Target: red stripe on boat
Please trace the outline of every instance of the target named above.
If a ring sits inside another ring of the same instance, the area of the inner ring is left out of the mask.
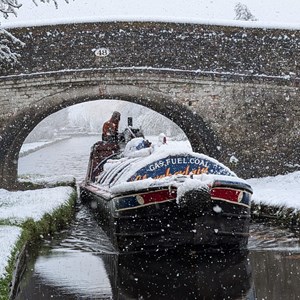
[[[211,191],[211,197],[214,198],[221,199],[234,202],[239,202],[241,198],[242,195],[240,194],[243,193],[239,190],[226,188],[227,189],[221,188],[213,188]]]
[[[142,194],[138,195],[143,198],[144,202],[143,204],[147,204],[156,202],[160,202],[174,199],[175,197],[176,199],[176,191],[172,190],[173,191],[165,190],[160,190],[162,191],[158,191]]]

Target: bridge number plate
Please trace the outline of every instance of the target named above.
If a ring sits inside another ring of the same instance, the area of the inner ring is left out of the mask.
[[[94,52],[97,57],[105,57],[109,55],[110,54],[110,50],[107,48],[99,48],[94,51],[96,52]]]

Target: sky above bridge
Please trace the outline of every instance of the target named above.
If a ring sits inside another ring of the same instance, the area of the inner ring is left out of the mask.
[[[240,24],[244,26],[242,21],[234,21],[235,17],[235,5],[239,2],[245,4],[258,21],[252,22],[246,22],[248,25],[261,27],[300,28],[300,19],[299,15],[300,7],[300,0],[294,0],[208,0],[191,0],[187,1],[179,0],[89,0],[69,0],[69,5],[63,0],[58,0],[59,9],[55,9],[54,3],[46,4],[41,3],[37,0],[38,6],[29,0],[19,0],[23,5],[18,11],[18,17],[10,16],[8,20],[4,20],[1,16],[0,21],[5,27],[16,26],[61,23],[80,22],[88,20],[92,21],[111,20],[176,21],[210,24],[221,24],[236,25]]]

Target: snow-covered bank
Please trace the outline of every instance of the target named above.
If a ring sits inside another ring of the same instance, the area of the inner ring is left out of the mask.
[[[74,186],[74,188],[76,184],[76,180],[74,176],[72,175],[51,176],[43,176],[35,174],[36,175],[23,175],[19,177],[19,182],[29,182],[35,185],[40,186],[46,187],[65,186]]]
[[[6,297],[3,293],[7,294],[9,287],[5,284],[8,280],[10,283],[12,274],[10,272],[8,268],[10,260],[15,258],[17,244],[19,244],[20,239],[25,243],[27,238],[21,237],[26,229],[22,227],[25,221],[31,219],[37,224],[42,221],[45,215],[52,216],[47,218],[51,224],[51,227],[48,223],[48,229],[53,228],[55,222],[63,222],[54,214],[60,211],[66,211],[74,201],[75,191],[73,187],[60,186],[62,187],[47,188],[43,189],[11,192],[0,188],[0,225],[0,252],[0,290],[1,296]],[[67,212],[64,214],[60,212],[59,215],[62,218],[66,218]],[[32,229],[36,232],[39,232],[39,227]],[[45,233],[46,228],[41,228],[40,231]],[[24,236],[33,236],[29,234],[27,234]],[[34,227],[39,225],[30,225]]]
[[[69,187],[58,187],[54,188],[50,188],[34,190],[22,191],[10,192],[4,189],[0,189],[0,204],[1,208],[0,213],[0,220],[11,224],[15,224],[19,225],[27,219],[31,218],[35,221],[39,220],[47,213],[51,214],[54,210],[63,205],[66,204],[74,190],[73,188]]]
[[[38,150],[51,145],[52,144],[62,141],[71,137],[69,136],[65,137],[58,138],[54,140],[45,141],[41,141],[29,143],[24,143],[21,148],[19,155],[19,157],[22,157],[27,155]]]
[[[17,241],[19,238],[21,234],[22,229],[20,227],[16,226],[10,226],[2,225],[4,226],[0,226],[0,275],[0,279],[3,279],[6,273],[6,269],[8,262],[9,259]]]
[[[26,155],[30,153],[48,145],[52,143],[52,141],[42,141],[38,142],[26,143],[22,145],[19,156],[21,157]]]
[[[256,204],[262,204],[274,206],[284,206],[290,208],[294,208],[300,211],[300,170],[286,175],[280,175],[272,177],[249,179],[247,181],[252,187],[254,192],[253,195],[253,202]]]

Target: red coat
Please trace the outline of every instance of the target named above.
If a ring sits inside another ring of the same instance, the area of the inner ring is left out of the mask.
[[[110,120],[106,122],[103,124],[102,135],[102,140],[105,141],[117,141],[118,131],[118,129],[119,121],[110,119]]]

